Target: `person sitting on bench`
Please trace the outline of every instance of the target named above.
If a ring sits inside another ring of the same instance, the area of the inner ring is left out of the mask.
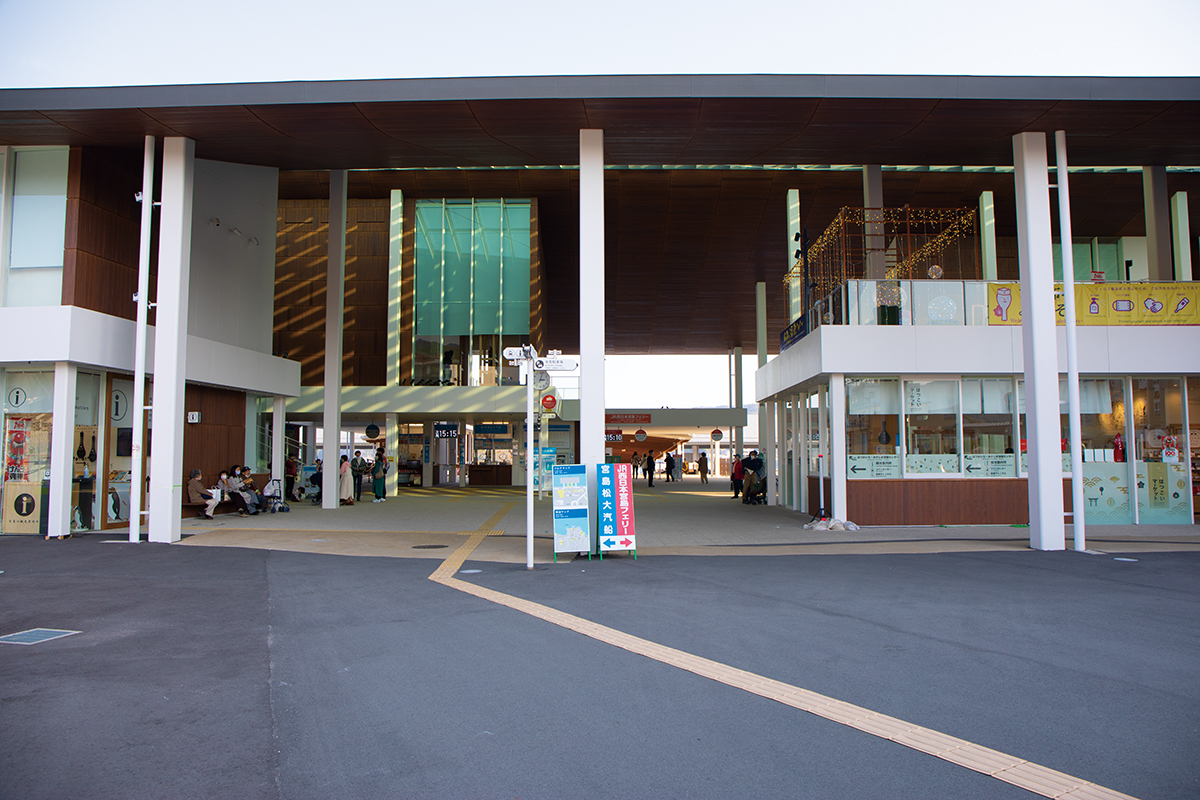
[[[202,504],[206,506],[200,513],[201,518],[212,520],[214,510],[220,501],[220,496],[214,494],[203,487],[202,480],[202,471],[198,469],[193,469],[190,474],[191,478],[188,484],[189,503]]]

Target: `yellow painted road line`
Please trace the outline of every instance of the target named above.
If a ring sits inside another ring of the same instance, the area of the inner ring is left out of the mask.
[[[1049,798],[1061,800],[1136,800],[1130,796],[1013,756],[804,689],[637,637],[546,606],[473,584],[453,576],[488,533],[482,529],[476,532],[428,577],[432,581],[543,620],[602,642],[830,720],[939,758]]]

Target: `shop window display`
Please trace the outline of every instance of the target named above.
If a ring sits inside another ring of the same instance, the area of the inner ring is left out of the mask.
[[[1177,378],[1135,378],[1133,382],[1132,403],[1138,514],[1141,523],[1191,523],[1188,468],[1179,443],[1186,434],[1181,380]]]
[[[847,477],[853,479],[878,479],[902,477],[899,424],[900,401],[898,380],[859,379],[847,379]]]
[[[904,383],[905,431],[906,443],[905,471],[910,474],[954,474],[960,472],[958,427],[959,389],[957,380],[911,380]]]
[[[997,379],[963,379],[962,384],[962,417],[964,474],[968,477],[1016,477],[1016,456],[1013,438],[1014,387],[1011,378]]]

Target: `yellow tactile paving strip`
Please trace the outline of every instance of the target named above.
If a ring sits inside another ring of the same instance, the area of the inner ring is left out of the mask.
[[[1019,787],[1045,797],[1066,800],[1135,800],[1130,796],[1028,761],[804,689],[643,639],[546,606],[473,584],[453,577],[474,550],[493,531],[485,527],[475,532],[428,577],[432,581],[529,615],[611,645],[830,720],[939,758]]]

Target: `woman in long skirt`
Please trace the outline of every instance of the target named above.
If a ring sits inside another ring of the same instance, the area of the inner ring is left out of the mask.
[[[342,505],[354,505],[352,471],[349,465],[349,461],[348,456],[342,455],[341,459],[339,477],[339,500]]]
[[[372,466],[371,473],[373,481],[373,492],[377,498],[372,502],[384,502],[386,493],[385,484],[385,477],[387,470],[388,460],[382,447],[377,450],[374,463]]]

